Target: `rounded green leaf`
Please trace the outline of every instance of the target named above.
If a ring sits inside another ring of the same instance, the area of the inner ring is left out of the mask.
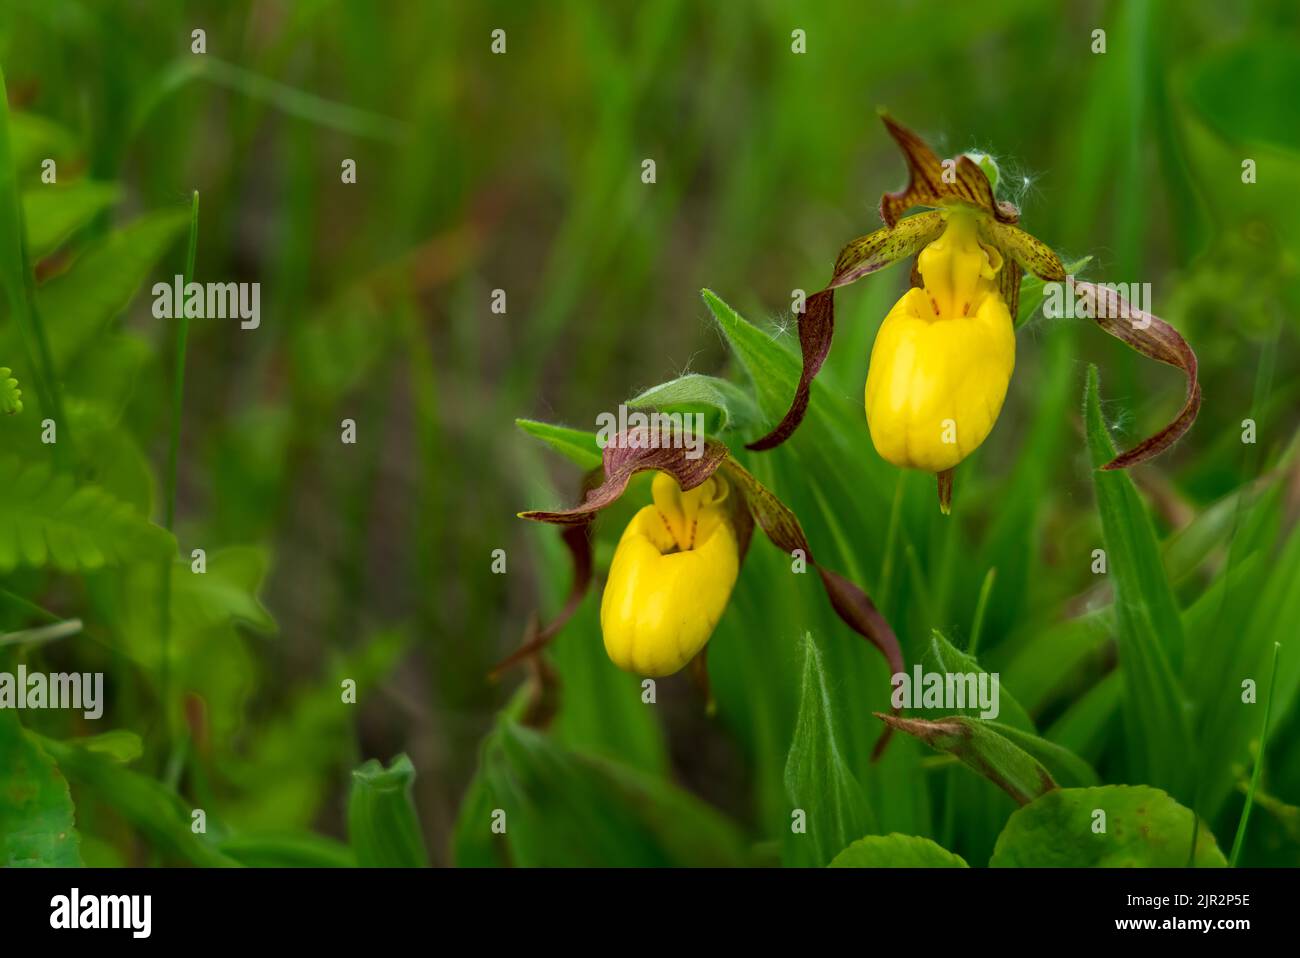
[[[883,836],[867,836],[852,843],[835,857],[828,867],[837,868],[964,868],[969,867],[966,861],[927,838],[893,833]]]
[[[1089,788],[1055,789],[1014,813],[998,839],[989,865],[993,867],[1184,867],[1190,863],[1197,867],[1225,867],[1226,861],[1206,825],[1196,830],[1196,856],[1190,854],[1193,831],[1193,813],[1161,790],[1147,786],[1113,785]]]
[[[14,712],[0,709],[0,867],[73,867],[81,865],[80,837],[74,823],[74,809],[67,782],[47,753],[23,731]]]

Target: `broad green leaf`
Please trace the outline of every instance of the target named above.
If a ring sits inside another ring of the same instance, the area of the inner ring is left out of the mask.
[[[668,412],[696,410],[701,408],[715,411],[719,421],[718,429],[745,429],[760,422],[761,414],[755,402],[745,390],[731,382],[715,377],[697,374],[690,374],[651,388],[628,400],[625,405],[634,408],[651,408]]]
[[[862,405],[848,402],[819,378],[813,382],[808,412],[802,425],[790,440],[792,454],[797,455],[805,473],[816,475],[828,484],[837,484],[826,490],[832,501],[852,502],[853,510],[877,516],[887,515],[897,481],[897,471],[887,464],[871,449]],[[710,290],[702,290],[702,296],[754,388],[757,403],[767,421],[764,428],[778,422],[787,409],[800,377],[801,363],[799,356],[744,319]],[[853,473],[845,476],[845,462],[854,462]]]
[[[1094,365],[1088,372],[1084,415],[1109,576],[1113,579],[1120,664],[1125,683],[1124,708],[1126,730],[1138,766],[1133,770],[1141,777],[1182,797],[1190,787],[1193,744],[1185,696],[1176,677],[1183,658],[1184,637],[1181,617],[1167,580],[1152,522],[1129,476],[1121,470],[1101,470],[1117,453],[1101,413],[1097,371]]]
[[[154,272],[155,266],[189,225],[188,211],[166,210],[147,215],[110,234],[85,251],[66,272],[52,279],[38,290],[38,299],[49,333],[51,347],[56,366],[61,369],[108,327],[112,320],[126,308],[142,285]],[[172,282],[172,276],[160,276],[159,282]],[[155,320],[160,323],[169,323],[173,320]]]
[[[277,625],[258,597],[268,571],[269,555],[264,547],[233,546],[208,553],[203,560],[205,571],[195,571],[195,560],[188,557],[170,564],[171,585],[170,628],[178,657],[173,666],[184,667],[184,655],[194,651],[191,645],[216,630],[228,630],[239,625],[264,633],[275,632]],[[125,572],[121,578],[106,583],[97,593],[104,613],[125,636],[128,647],[140,662],[158,664],[155,630],[161,613],[158,594],[159,572],[156,568],[136,565]]]
[[[1193,813],[1161,790],[1146,786],[1109,785],[1095,788],[1056,789],[1014,813],[998,839],[990,867],[1185,867],[1191,860],[1195,867],[1221,867],[1227,864],[1207,826],[1194,828]],[[1197,836],[1194,859],[1191,844],[1194,830]]]
[[[411,795],[415,771],[408,757],[402,753],[386,768],[373,758],[352,773],[353,782],[348,808],[348,834],[360,867],[426,867],[428,860],[422,833]]]
[[[964,868],[969,867],[962,858],[948,851],[928,838],[893,833],[885,836],[867,836],[852,843],[832,860],[829,867],[836,868]]]
[[[929,657],[935,664],[939,672],[945,675],[967,674],[977,676],[988,673],[975,658],[953,646],[939,630],[932,630]],[[1002,677],[998,674],[998,715],[989,717],[1032,734],[1035,727],[1033,721],[1025,710],[1001,682]],[[978,702],[968,702],[965,708],[954,713],[975,716],[981,711]]]
[[[466,804],[456,830],[458,854],[462,854],[477,834],[479,852],[465,863],[486,864],[483,842],[496,842],[495,860],[521,866],[736,866],[746,863],[745,841],[736,827],[714,809],[674,785],[611,760],[562,747],[544,735],[504,719],[484,745],[480,774],[485,791]],[[506,828],[503,835],[493,831],[494,825]]]
[[[1009,726],[999,722],[988,721],[987,726],[1027,753],[1046,769],[1057,783],[1072,787],[1085,787],[1100,784],[1098,775],[1089,764],[1067,748],[1018,727]]]
[[[509,865],[509,852],[504,835],[494,834],[491,825],[495,808],[484,765],[488,747],[494,743],[496,736],[489,736],[480,752],[480,766],[460,800],[452,836],[452,848],[453,864],[459,868],[499,867]]]
[[[919,739],[938,751],[950,753],[974,771],[1000,788],[1022,806],[1055,788],[1056,784],[1049,772],[1028,752],[1002,734],[992,723],[963,716],[956,716],[934,720],[903,718],[877,713],[884,722]]]
[[[841,748],[835,726],[835,709],[831,702],[830,683],[816,639],[809,633],[805,635],[801,701],[793,739],[788,753],[785,770],[785,786],[793,814],[802,813],[807,832],[794,832],[794,820],[785,841],[785,864],[824,866],[857,835],[871,831],[874,826],[873,816],[865,794]]]
[[[0,709],[0,867],[73,867],[82,865],[79,849],[80,837],[75,827],[73,804],[67,783],[50,757],[33,738],[24,732],[13,709]]]
[[[603,461],[602,452],[594,433],[525,419],[516,419],[516,425],[525,432],[549,445],[585,470],[599,469]]]
[[[1,458],[0,467],[0,543],[0,573],[22,565],[37,567],[51,566],[62,571],[91,570],[120,563],[164,558],[176,546],[171,535],[95,485],[77,485],[69,474],[54,471],[46,464],[37,462],[26,465],[16,458]]]
[[[22,194],[22,199],[29,254],[34,261],[54,251],[76,232],[92,221],[97,215],[113,206],[121,198],[121,190],[114,184],[80,180],[66,186],[47,185],[28,189]]]
[[[79,793],[111,807],[142,833],[148,836],[155,846],[177,859],[208,867],[232,866],[238,863],[222,853],[205,838],[192,832],[192,806],[160,782],[123,767],[110,756],[72,744],[37,736],[42,747],[55,761],[70,781],[82,787]]]
[[[259,598],[259,593],[268,573],[270,558],[267,548],[251,546],[232,546],[206,554],[206,572],[194,572],[192,562],[173,565],[172,606],[175,630],[199,629],[233,622],[245,625],[257,631],[269,633],[277,630],[276,622]]]

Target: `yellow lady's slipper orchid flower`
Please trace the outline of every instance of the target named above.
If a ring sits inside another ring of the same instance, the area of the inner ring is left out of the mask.
[[[980,242],[974,214],[955,209],[948,213],[944,233],[920,252],[917,266],[925,286],[908,290],[888,314],[876,335],[865,388],[865,407],[871,438],[879,455],[896,466],[938,473],[955,467],[987,438],[1000,412],[1015,363],[1015,338],[1011,314],[998,288],[998,274],[1004,264],[1001,252]]]
[[[615,435],[605,444],[601,458],[602,479],[588,474],[581,503],[569,509],[520,512],[522,518],[560,526],[574,565],[573,585],[563,608],[546,626],[531,616],[522,646],[495,666],[493,676],[519,661],[530,661],[535,672],[534,691],[524,713],[527,721],[544,724],[554,712],[555,674],[539,655],[579,609],[592,578],[593,554],[588,529],[597,514],[620,500],[636,473],[653,471],[652,504],[641,509],[627,526],[615,551],[601,604],[601,624],[606,651],[616,667],[645,676],[666,676],[690,665],[708,697],[708,679],[703,652],[728,603],[756,526],[784,555],[801,557],[809,570],[815,570],[835,615],[885,656],[891,676],[906,669],[898,637],[864,591],[849,580],[817,562],[796,515],[734,458],[724,443],[706,438],[702,449],[689,447],[644,425]],[[872,753],[878,757],[889,737],[888,727]]]
[[[1187,384],[1183,409],[1166,427],[1104,464],[1105,470],[1129,468],[1167,450],[1195,421],[1201,401],[1195,353],[1173,326],[1093,283],[1077,281],[1050,247],[1019,227],[1019,211],[1012,203],[996,198],[998,167],[988,155],[967,153],[943,162],[920,137],[882,112],[885,127],[902,152],[909,171],[906,188],[882,195],[879,209],[884,226],[843,246],[826,287],[808,296],[798,322],[802,370],[787,412],[770,432],[746,445],[753,451],[771,450],[786,441],[800,425],[810,404],[813,382],[829,354],[834,328],[834,292],[905,258],[916,257],[911,288],[887,315],[874,344],[865,391],[866,412],[873,443],[882,457],[895,465],[936,472],[941,511],[950,512],[955,467],[986,439],[1001,409],[1015,357],[1014,330],[1023,275],[1028,271],[1060,295],[1067,290],[1083,309],[1078,313],[1145,356],[1183,371]]]
[[[652,482],[653,504],[643,507],[626,527],[615,552],[601,604],[601,623],[606,651],[617,667],[644,676],[657,677],[676,673],[704,648],[726,607],[738,574],[740,558],[738,541],[726,502],[730,489],[726,479],[716,474],[695,488],[683,493],[674,477],[659,471]]]

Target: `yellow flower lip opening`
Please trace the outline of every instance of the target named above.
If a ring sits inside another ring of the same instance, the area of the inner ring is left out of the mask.
[[[653,504],[640,509],[627,526],[617,546],[601,602],[601,624],[607,653],[619,668],[644,676],[657,677],[676,673],[703,649],[726,607],[739,571],[739,548],[734,524],[728,512],[729,484],[716,474],[695,488],[684,492],[670,474],[656,473],[652,485]]]
[[[924,248],[918,256],[918,269],[924,281],[924,287],[936,319],[964,318],[976,314],[985,297],[991,293],[997,296],[996,277],[1003,264],[1003,257],[996,249],[979,243],[975,215],[963,211],[955,211],[949,215],[944,233]]]
[[[938,473],[952,469],[984,441],[998,417],[1014,365],[1015,345],[1012,317],[996,283],[1005,262],[1000,252],[980,241],[978,213],[954,208],[948,211],[944,232],[921,251],[917,261],[924,287],[910,289],[893,307],[881,325],[872,350],[865,391],[865,408],[872,440],[880,456],[895,465]]]

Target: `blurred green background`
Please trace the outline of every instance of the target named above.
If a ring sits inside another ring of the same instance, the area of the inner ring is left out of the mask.
[[[895,831],[929,838],[982,866],[1015,804],[991,785],[901,735],[878,765],[867,760],[889,692],[884,668],[767,541],[757,536],[709,653],[717,716],[685,675],[660,682],[656,707],[604,657],[596,615],[600,581],[623,521],[649,497],[645,480],[597,528],[597,586],[549,655],[560,679],[558,715],[546,736],[498,720],[526,669],[489,683],[488,668],[518,644],[530,613],[557,611],[570,577],[555,530],[518,521],[515,512],[570,503],[581,472],[514,427],[517,416],[593,430],[598,413],[686,371],[751,381],[699,294],[706,286],[796,355],[790,291],[819,289],[842,244],[877,227],[879,194],[903,185],[905,168],[875,114],[882,105],[947,154],[989,151],[1027,228],[1096,280],[1152,283],[1154,311],[1180,329],[1199,355],[1205,407],[1186,439],[1132,476],[1151,519],[1188,652],[1176,671],[1199,752],[1163,781],[1131,720],[1145,707],[1121,681],[1110,583],[1089,571],[1102,538],[1080,412],[1087,363],[1099,364],[1104,414],[1123,448],[1167,422],[1182,402],[1182,380],[1081,321],[1032,319],[1018,335],[1017,375],[991,439],[959,469],[953,518],[939,516],[931,477],[894,471],[875,456],[861,410],[874,329],[907,283],[901,266],[840,292],[836,342],[807,424],[786,447],[744,461],[797,511],[822,561],[868,588],[917,662],[937,629],[965,649],[987,580],[978,651],[1044,735],[1092,764],[1103,782],[1159,784],[1201,814],[1226,854],[1237,826],[1262,714],[1238,703],[1242,677],[1266,686],[1273,641],[1283,641],[1270,748],[1242,861],[1300,865],[1300,749],[1296,430],[1300,228],[1300,11],[1293,2],[936,3],[255,2],[161,3],[16,0],[0,9],[0,50],[33,266],[77,453],[62,464],[38,440],[42,401],[10,309],[0,321],[0,359],[24,388],[24,412],[0,419],[0,452],[69,471],[162,522],[175,324],[152,318],[149,287],[183,270],[190,191],[201,193],[196,280],[261,283],[261,328],[194,319],[188,345],[175,530],[181,557],[206,549],[209,580],[193,587],[188,558],[174,569],[169,651],[159,651],[159,579],[147,561],[76,571],[22,564],[0,575],[0,633],[77,616],[83,635],[4,649],[33,668],[107,672],[108,711],[94,724],[58,712],[20,717],[70,781],[86,864],[348,862],[357,856],[354,767],[408,754],[424,851],[432,864],[822,863],[852,836]],[[789,850],[790,790],[809,786],[791,749],[798,716],[818,726],[844,761],[813,760],[817,793],[848,804],[845,835],[817,837],[820,851]],[[139,734],[143,754],[117,755],[66,742],[113,729]],[[511,810],[511,838],[489,832],[494,807]],[[807,711],[810,680],[833,707],[819,719]],[[184,836],[194,807],[207,810],[208,836]],[[39,181],[44,157],[58,160],[58,187]],[[357,705],[338,702],[344,678],[357,680]],[[343,418],[356,420],[357,444],[339,442]],[[492,550],[506,549],[508,573],[492,574]],[[1258,443],[1240,441],[1245,418],[1258,422]],[[356,160],[356,184],[339,181],[343,160]],[[193,29],[206,30],[206,54],[191,53]],[[1256,160],[1257,183],[1242,183],[1244,158]],[[783,410],[758,388],[769,423]]]

